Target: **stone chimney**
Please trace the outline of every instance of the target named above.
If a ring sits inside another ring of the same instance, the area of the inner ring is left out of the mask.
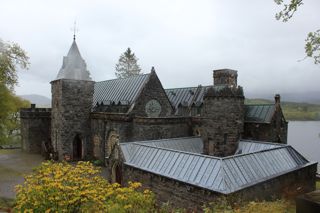
[[[213,77],[214,75],[214,86],[208,89],[204,95],[202,119],[201,124],[202,128],[205,132],[205,138],[203,138],[204,144],[204,148],[203,153],[205,154],[222,157],[232,155],[234,154],[238,147],[239,140],[244,128],[244,96],[242,87],[237,86],[237,71],[226,69],[221,70],[214,70]]]
[[[221,69],[219,70],[214,70],[213,73],[214,85],[217,86],[222,86],[237,87],[237,75],[238,77],[237,71],[229,69]]]
[[[275,98],[275,104],[280,104],[280,94],[276,94],[274,98]]]

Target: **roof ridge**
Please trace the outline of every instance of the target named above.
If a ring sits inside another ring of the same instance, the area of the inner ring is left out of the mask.
[[[147,147],[155,149],[160,149],[174,152],[178,153],[182,153],[187,154],[199,156],[201,157],[214,159],[218,160],[222,159],[221,157],[211,156],[212,155],[207,155],[191,152],[179,150],[167,148],[161,147],[157,147],[150,145],[142,143],[136,142],[129,142],[127,143],[120,143],[120,147],[122,145],[132,145],[130,144],[137,145]]]
[[[137,141],[127,142],[119,142],[122,144],[137,143],[148,143],[160,141],[178,140],[188,139],[195,138],[202,138],[199,136],[188,136],[190,137],[185,137],[169,138],[164,139],[150,140]]]
[[[125,78],[120,78],[110,79],[101,81],[97,81],[94,83],[100,83],[109,81],[124,80],[132,78],[134,78],[146,75],[150,75],[152,73],[143,73],[145,74],[140,74],[138,75]]]
[[[196,88],[200,87],[198,86],[193,86],[191,87],[185,87],[171,88],[167,88],[163,90],[169,90],[182,89]],[[201,87],[210,87],[210,85],[204,86],[201,85]]]

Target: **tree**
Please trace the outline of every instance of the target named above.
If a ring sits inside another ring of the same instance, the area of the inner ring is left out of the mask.
[[[28,59],[29,59],[25,51],[21,49],[19,45],[15,43],[5,43],[0,38],[0,104],[0,144],[4,144],[17,141],[19,138],[20,129],[19,114],[18,115],[20,107],[25,107],[30,103],[21,99],[14,94],[14,86],[17,85],[17,68],[20,67],[27,70],[29,64]]]
[[[30,106],[29,102],[18,97],[14,95],[12,91],[8,89],[5,85],[1,84],[0,85],[0,140],[0,145],[7,144],[16,144],[20,142],[20,125],[19,110],[20,108]]]
[[[314,59],[314,63],[316,64],[320,64],[320,29],[319,29],[314,32],[309,32],[306,39],[305,48],[306,57],[311,57]],[[304,4],[302,0],[292,0],[288,3],[284,3],[284,1],[282,0],[273,0],[279,5],[283,5],[283,9],[278,13],[276,15],[276,19],[285,22],[289,21],[300,6]]]
[[[154,212],[155,201],[153,193],[147,189],[142,192],[138,191],[142,184],[135,182],[129,182],[129,187],[122,187],[118,184],[109,184],[100,174],[100,170],[89,162],[79,162],[74,166],[65,162],[56,163],[49,161],[45,162],[30,175],[26,176],[23,185],[18,185],[17,190],[15,211],[20,212],[29,212],[30,209],[33,212]]]
[[[115,74],[117,78],[126,78],[138,75],[140,74],[141,70],[140,66],[137,63],[138,59],[135,55],[131,50],[129,47],[120,57],[118,63],[117,63],[115,68],[116,70]]]
[[[14,43],[7,43],[3,42],[0,38],[0,84],[2,84],[6,85],[9,89],[13,90],[14,86],[17,84],[17,66],[19,66],[23,69],[27,69],[29,65],[29,61],[28,63],[29,58],[26,53],[18,44]]]

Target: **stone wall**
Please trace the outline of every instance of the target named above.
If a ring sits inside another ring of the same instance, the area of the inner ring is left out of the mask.
[[[270,123],[264,123],[246,122],[244,126],[244,131],[243,138],[246,139],[258,140],[262,141],[266,141],[286,144],[287,142],[288,123],[285,118],[282,111],[280,104],[280,95],[276,93],[275,98],[275,110],[273,113],[273,115]]]
[[[213,87],[208,90],[204,97],[203,111],[201,117],[200,130],[204,143],[204,153],[206,154],[223,157],[224,156],[233,155],[237,149],[238,143],[244,128],[244,99],[243,92],[241,87],[231,87],[217,88]]]
[[[243,138],[246,139],[262,141],[274,142],[279,143],[287,143],[287,124],[284,124],[282,128],[281,126],[278,130],[273,122],[270,123],[245,123],[244,126],[244,131]]]
[[[90,115],[92,104],[93,91],[94,87],[94,82],[90,81],[59,79],[51,82],[52,88],[52,119],[51,123],[52,129],[51,134],[52,144],[59,160],[66,159],[72,159],[76,156],[80,159],[87,155],[87,147],[86,147],[90,140]]]
[[[24,108],[20,109],[21,128],[22,150],[31,153],[40,153],[44,150],[42,150],[43,143],[47,145],[50,144],[50,137],[51,115],[51,108],[36,108],[33,103],[30,108]]]
[[[145,106],[147,102],[153,99],[157,100],[160,103],[161,107],[161,112],[159,116],[160,117],[165,117],[169,116],[173,113],[173,109],[169,100],[163,88],[161,83],[156,74],[153,70],[150,75],[149,79],[145,86],[143,88],[138,98],[135,102],[132,110],[130,113],[135,115],[138,116],[144,117],[148,117],[147,113],[145,111]]]
[[[91,137],[90,149],[92,153],[95,149],[95,157],[103,161],[105,156],[105,148],[107,147],[109,134],[111,132],[116,132],[119,136],[119,142],[126,142],[139,141],[160,139],[167,138],[174,138],[192,136],[193,132],[192,131],[191,119],[189,118],[177,117],[159,118],[132,117],[125,114],[117,114],[103,113],[99,113],[91,113],[91,126],[92,130]],[[101,148],[97,148],[98,145]]]
[[[222,194],[185,183],[154,174],[125,165],[123,167],[123,183],[127,183],[129,181],[137,181],[142,183],[144,189],[149,189],[154,192],[159,203],[163,203],[170,202],[174,207],[185,208],[196,210],[200,210],[204,204],[211,202]],[[264,181],[227,195],[227,198],[244,201],[259,200],[268,200],[277,198],[281,198],[281,196],[296,194],[300,194],[311,191],[315,189],[315,182],[316,164],[309,164],[309,165],[300,169],[279,176],[269,180]]]

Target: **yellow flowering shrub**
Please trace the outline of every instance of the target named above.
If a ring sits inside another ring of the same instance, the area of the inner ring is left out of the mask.
[[[65,162],[57,163],[50,161],[42,163],[31,175],[27,175],[23,184],[16,187],[17,192],[15,210],[19,212],[138,212],[148,212],[153,211],[155,204],[154,196],[151,191],[147,190],[143,192],[136,190],[141,187],[141,184],[136,182],[129,182],[128,187],[122,187],[118,184],[109,184],[104,178],[100,176],[100,170],[89,162],[79,162],[74,166]]]

